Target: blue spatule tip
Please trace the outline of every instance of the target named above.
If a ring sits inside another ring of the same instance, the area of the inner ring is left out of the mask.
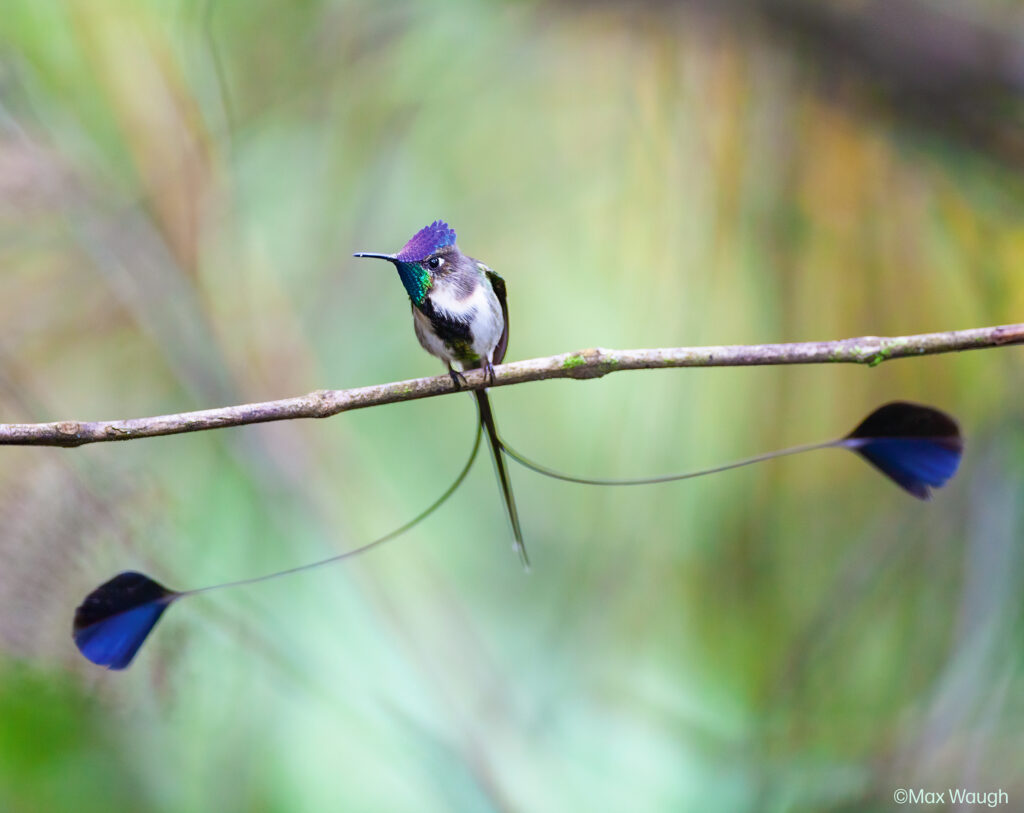
[[[957,423],[952,417],[932,407],[906,402],[892,402],[875,410],[838,444],[859,455],[906,491],[919,499],[930,499],[932,489],[943,486],[957,472],[962,456],[964,443]]]
[[[78,649],[91,662],[112,670],[123,670],[129,665],[169,605],[181,594],[168,589],[141,573],[126,570],[93,590],[76,609],[72,635]]]

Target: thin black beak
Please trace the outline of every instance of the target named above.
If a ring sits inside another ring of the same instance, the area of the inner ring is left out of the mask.
[[[382,259],[394,262],[396,256],[388,254],[365,252],[353,253],[353,257],[362,258],[375,258]]]

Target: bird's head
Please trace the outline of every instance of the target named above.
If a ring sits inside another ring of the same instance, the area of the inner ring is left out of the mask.
[[[446,273],[460,261],[461,255],[456,245],[456,233],[444,222],[438,220],[420,230],[395,254],[364,252],[355,253],[353,257],[360,257],[384,259],[394,264],[413,304],[422,304],[436,277]]]

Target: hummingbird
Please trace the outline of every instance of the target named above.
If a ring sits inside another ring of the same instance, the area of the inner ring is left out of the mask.
[[[480,369],[490,384],[495,380],[494,365],[501,363],[507,350],[509,327],[506,286],[503,278],[487,265],[461,252],[456,243],[456,232],[443,221],[436,220],[420,230],[395,254],[360,252],[353,257],[384,259],[394,265],[410,299],[415,334],[423,349],[443,361],[457,390],[466,384],[464,371]],[[530,569],[513,492],[491,406],[485,389],[473,390],[478,406],[480,423],[488,438],[502,495],[514,538],[514,547],[525,569]]]
[[[602,486],[625,486],[667,482],[703,476],[790,455],[831,448],[846,449],[858,455],[909,494],[924,501],[956,474],[965,444],[955,418],[928,405],[895,400],[876,409],[847,434],[833,440],[782,449],[711,468],[679,474],[615,480],[567,475],[533,461],[500,440],[486,390],[473,390],[480,411],[473,448],[460,473],[444,493],[414,519],[369,544],[322,560],[265,575],[183,591],[170,589],[144,574],[126,570],[93,590],[76,609],[72,629],[73,640],[85,658],[115,671],[127,668],[168,607],[182,599],[220,589],[249,585],[319,568],[360,555],[406,532],[435,511],[459,488],[475,461],[482,434],[487,434],[517,549],[525,568],[529,566],[504,455],[542,475],[569,482]],[[437,221],[421,230],[396,254],[358,253],[353,256],[384,259],[394,264],[411,301],[415,332],[421,345],[444,362],[457,389],[467,383],[463,371],[481,369],[489,384],[495,381],[494,365],[503,361],[508,343],[508,313],[505,281],[489,267],[459,251],[455,233],[443,222]]]

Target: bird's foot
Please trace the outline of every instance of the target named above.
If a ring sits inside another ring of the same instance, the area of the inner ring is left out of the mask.
[[[460,372],[456,370],[449,364],[448,369],[449,374],[456,390],[460,389],[468,383],[464,375]]]
[[[490,361],[486,359],[484,359],[481,366],[485,380],[490,385],[494,385],[496,378],[494,367]]]

